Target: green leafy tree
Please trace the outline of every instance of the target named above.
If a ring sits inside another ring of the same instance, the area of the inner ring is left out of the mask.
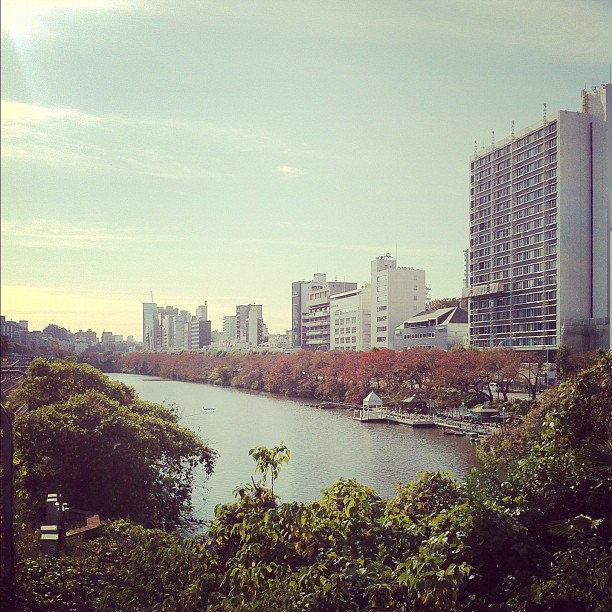
[[[172,409],[136,400],[132,388],[112,382],[91,367],[70,362],[48,364],[37,361],[13,400],[27,404],[31,410],[16,420],[14,426],[16,455],[20,465],[18,486],[31,516],[45,502],[47,492],[61,491],[69,505],[99,511],[104,518],[129,518],[146,526],[170,528],[178,524],[182,516],[190,511],[194,472],[201,467],[207,474],[212,472],[215,454],[192,432],[180,426]]]

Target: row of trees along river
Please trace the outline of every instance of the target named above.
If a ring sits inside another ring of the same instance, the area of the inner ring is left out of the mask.
[[[398,351],[386,349],[363,352],[330,351],[326,352],[300,351],[294,354],[188,353],[171,354],[159,353],[132,353],[122,356],[92,354],[84,356],[94,365],[113,371],[149,375],[192,382],[203,382],[294,397],[359,404],[372,388],[384,399],[387,405],[396,403],[417,392],[443,406],[459,405],[471,393],[477,399],[495,400],[490,383],[494,383],[500,399],[507,400],[509,391],[516,387],[533,398],[550,376],[546,351],[522,352],[504,348],[483,351],[459,349],[447,352],[435,349],[417,349]],[[593,354],[575,355],[570,359],[565,350],[559,350],[557,373],[562,376],[592,363]]]
[[[23,610],[338,610],[612,610],[612,352],[599,354],[595,364],[532,401],[524,417],[503,428],[480,446],[478,465],[462,482],[439,472],[428,472],[385,497],[355,480],[338,479],[314,501],[279,500],[276,493],[291,451],[283,445],[250,449],[255,473],[245,474],[234,501],[219,506],[207,533],[187,539],[179,534],[185,515],[189,513],[196,471],[213,471],[216,455],[196,434],[182,426],[174,409],[138,399],[133,389],[110,380],[92,367],[72,362],[33,360],[28,375],[10,398],[8,410],[13,418],[17,472],[16,520],[18,561],[15,591],[1,593]],[[99,510],[104,524],[96,540],[69,540],[58,557],[40,557],[35,532],[41,523],[46,493],[60,491],[72,506]],[[336,382],[346,385],[346,377],[336,375]],[[154,362],[158,356],[133,357]],[[328,384],[317,376],[313,385]]]

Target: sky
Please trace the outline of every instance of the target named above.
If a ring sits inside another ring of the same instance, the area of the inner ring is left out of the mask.
[[[581,0],[394,0],[382,1],[286,0],[220,1],[192,0],[2,0],[1,312],[10,320],[28,320],[30,331],[54,323],[74,331],[87,328],[142,338],[142,303],[151,301],[191,311],[206,301],[214,330],[237,304],[260,303],[270,333],[283,333],[291,327],[291,283],[324,271],[329,279],[367,283],[372,259],[389,252],[400,265],[424,269],[431,298],[460,296],[463,280],[463,253],[468,240],[469,160],[475,149],[510,136],[512,120],[518,130],[542,120],[543,111],[580,110],[580,91],[610,80],[612,1]]]

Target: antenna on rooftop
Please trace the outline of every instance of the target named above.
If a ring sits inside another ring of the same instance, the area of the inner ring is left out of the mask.
[[[151,301],[153,304],[154,300],[153,293],[151,290]]]
[[[511,137],[513,141],[515,138],[515,122],[513,119],[511,122]]]
[[[547,105],[545,101],[543,104],[543,122],[545,126],[547,123]]]
[[[474,140],[474,155],[478,154],[477,153],[478,148],[477,147],[477,140]]]
[[[495,145],[495,133],[496,132],[492,131],[491,136],[491,146],[494,147]]]

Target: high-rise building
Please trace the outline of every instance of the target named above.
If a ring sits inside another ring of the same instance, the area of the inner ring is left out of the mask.
[[[234,315],[223,317],[223,333],[224,341],[230,346],[234,345],[237,341],[236,326],[236,316]]]
[[[370,284],[366,284],[362,288],[340,293],[330,296],[330,350],[369,351],[371,343],[371,299]]]
[[[304,332],[303,321],[304,314],[307,310],[306,303],[312,290],[322,289],[326,281],[326,273],[314,273],[312,281],[297,281],[292,283],[292,333],[291,340],[293,348],[301,348],[303,345]]]
[[[195,350],[200,349],[210,345],[212,341],[211,322],[208,317],[207,301],[204,304],[197,307],[195,316],[192,316],[188,326],[189,330],[189,350]]]
[[[152,302],[148,303],[143,303],[143,345],[145,351],[154,351],[159,348],[161,348],[161,342],[159,321],[158,314],[159,310],[156,303]]]
[[[195,350],[211,344],[211,323],[207,318],[207,302],[197,308],[195,317],[191,316],[188,311],[169,306],[159,307],[155,302],[143,303],[143,346],[145,351],[167,350],[171,351],[182,350]]]
[[[388,253],[371,261],[371,348],[393,348],[396,328],[407,319],[425,310],[427,298],[427,290],[424,270],[407,267],[397,267],[397,261]]]
[[[463,293],[468,300],[470,344],[479,347],[509,346],[526,350],[547,350],[550,362],[561,343],[576,351],[610,347],[610,247],[612,175],[612,85],[607,84],[582,93],[581,112],[562,111],[539,122],[473,155],[470,168],[470,231],[468,285]]]
[[[337,294],[356,289],[358,285],[354,282],[333,281],[326,282],[324,274],[316,274],[315,279],[324,281],[311,283],[304,305],[301,320],[302,340],[301,347],[310,350],[328,350],[330,346],[330,332],[331,328],[330,311],[330,298]]]
[[[236,339],[239,346],[253,348],[257,347],[264,343],[267,339],[267,329],[263,323],[262,305],[250,304],[246,305],[240,305],[236,306]]]

